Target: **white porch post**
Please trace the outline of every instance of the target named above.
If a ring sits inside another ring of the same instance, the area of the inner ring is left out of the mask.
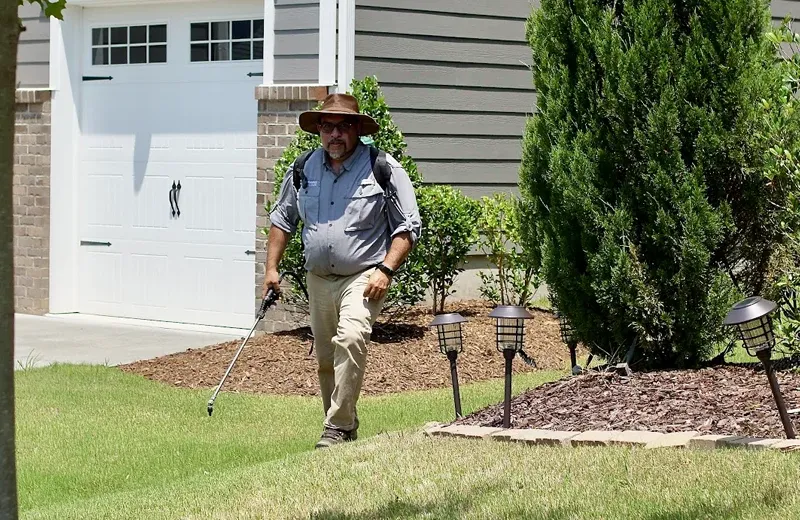
[[[274,85],[274,60],[275,38],[275,15],[274,0],[265,0],[264,6],[265,10],[264,15],[264,37],[263,60],[263,72],[262,85]]]
[[[318,84],[325,86],[334,85],[336,81],[336,51],[337,41],[336,37],[337,19],[337,0],[320,0],[319,17],[319,62]]]
[[[337,92],[345,92],[349,89],[350,84],[354,77],[355,33],[355,0],[339,0],[339,28],[338,41],[339,45],[338,66]]]

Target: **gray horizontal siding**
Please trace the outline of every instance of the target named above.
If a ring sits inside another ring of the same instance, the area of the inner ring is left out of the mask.
[[[312,83],[317,81],[319,76],[319,1],[299,0],[275,0],[275,45],[274,82],[279,83]]]
[[[793,19],[800,19],[800,1],[794,0],[772,0],[770,3],[770,7],[773,19],[779,21],[788,15]]]
[[[355,74],[358,79],[372,74],[377,77],[396,123],[404,134],[409,153],[416,161],[421,174],[427,183],[451,185],[476,198],[496,192],[515,192],[517,186],[522,137],[527,116],[535,111],[536,97],[531,70],[531,51],[525,40],[525,23],[532,7],[528,0],[407,0],[399,3],[389,0],[356,0]]]
[[[393,8],[401,7],[404,9],[425,12],[448,13],[462,15],[485,15],[499,17],[524,18],[528,16],[532,7],[529,2],[516,0],[473,0],[463,1],[441,0],[403,0],[399,2],[395,0],[360,0],[358,5],[364,7]]]
[[[473,39],[495,41],[525,42],[524,19],[493,18],[482,16],[470,16],[445,13],[417,12],[405,9],[383,9],[363,6],[361,0],[357,0],[356,31],[371,31],[402,36],[413,35]],[[449,0],[454,5],[462,4],[456,0]]]
[[[498,75],[502,75],[506,86],[518,89],[528,89],[531,84],[531,74],[528,70],[517,67],[493,67],[481,64],[469,63],[446,63],[438,61],[432,61],[426,62],[421,60],[405,59],[361,58],[358,63],[356,74],[360,71],[380,71],[379,77],[382,83],[408,83],[416,77],[423,77],[428,84],[458,86],[469,86],[493,88],[497,86]]]
[[[522,114],[531,113],[534,109],[536,101],[536,96],[534,92],[504,90],[500,87],[493,90],[486,90],[470,88],[447,88],[436,86],[425,87],[415,83],[409,86],[383,83],[381,89],[385,95],[390,107],[444,111],[471,112],[493,112]],[[376,75],[380,80],[380,72],[376,71]],[[421,78],[413,78],[415,82]],[[520,128],[520,136],[524,129]]]
[[[17,57],[17,69],[16,80],[19,88],[47,88],[49,84],[49,52],[50,30],[49,20],[45,17],[38,5],[25,3],[17,10],[25,30],[20,35]]]
[[[482,158],[456,162],[451,161],[439,162],[414,159],[419,170],[425,172],[425,181],[430,183],[439,184],[453,183],[458,184],[484,184],[487,178],[493,179],[496,184],[505,185],[513,185],[517,183],[519,174],[519,164],[515,161],[489,161]]]
[[[452,38],[437,40],[430,38],[413,36],[399,37],[395,35],[363,33],[356,37],[356,57],[384,58],[471,64],[502,65],[518,68],[524,65],[529,65],[532,61],[530,48],[525,43],[509,42],[488,42],[466,41]]]
[[[280,56],[276,56],[274,63],[274,75],[276,83],[312,83],[317,81],[318,75],[318,55],[311,56],[294,56],[288,57]]]
[[[519,159],[521,155],[520,138],[480,137],[420,136],[422,137],[405,135],[406,141],[415,160],[431,159],[435,160],[445,158],[462,160],[466,159],[485,160],[498,160]]]
[[[450,112],[446,113],[438,111],[429,112],[409,111],[398,109],[392,109],[392,115],[394,121],[405,135],[428,133],[431,128],[436,128],[445,135],[470,135],[478,133],[486,134],[495,136],[512,137],[520,135],[520,128],[524,128],[526,117],[521,114],[505,114]]]

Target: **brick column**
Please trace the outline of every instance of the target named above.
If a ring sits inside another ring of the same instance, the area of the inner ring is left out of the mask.
[[[256,308],[260,305],[265,268],[267,235],[263,233],[269,224],[266,206],[268,201],[272,199],[275,175],[274,167],[284,150],[292,141],[298,128],[298,116],[302,111],[313,109],[328,93],[328,87],[290,86],[257,87],[256,92],[258,103],[257,183],[256,270]],[[297,315],[280,308],[271,310],[259,326],[259,331],[272,332],[294,328],[301,324],[297,322]]]
[[[20,313],[43,314],[49,311],[49,250],[50,228],[50,192],[51,90],[16,90],[16,116],[13,179],[13,218],[15,278],[15,311]]]

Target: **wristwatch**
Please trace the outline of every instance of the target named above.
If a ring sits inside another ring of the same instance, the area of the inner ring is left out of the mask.
[[[395,274],[395,271],[390,268],[384,264],[382,263],[377,265],[377,268],[388,276],[392,278]]]

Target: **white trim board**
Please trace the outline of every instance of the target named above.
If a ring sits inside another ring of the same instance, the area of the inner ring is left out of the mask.
[[[319,19],[319,40],[318,63],[318,83],[322,85],[334,85],[336,80],[337,16],[337,0],[320,0]]]
[[[275,17],[274,0],[265,0],[264,5],[264,27],[263,60],[263,72],[262,85],[273,85],[274,81],[274,64],[275,34]]]
[[[55,19],[51,21],[50,58],[50,85],[53,92],[51,106],[51,138],[50,259],[49,311],[54,312],[70,312],[76,310],[78,237],[78,142],[80,134],[79,115],[78,109],[81,105],[81,94],[83,9],[79,7],[65,10],[63,22]]]
[[[347,91],[354,77],[355,56],[355,15],[356,9],[355,0],[339,0],[338,27],[338,75],[336,85],[336,90],[343,93]]]

